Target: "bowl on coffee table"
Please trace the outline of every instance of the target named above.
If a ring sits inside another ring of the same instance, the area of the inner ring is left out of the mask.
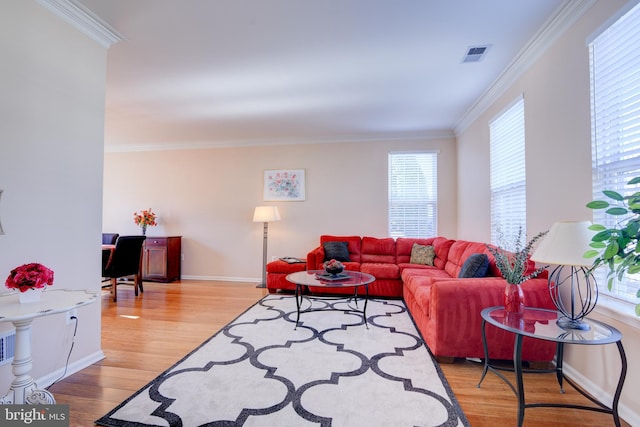
[[[325,272],[333,276],[337,276],[339,274],[344,270],[344,266],[341,262],[334,259],[333,259],[329,261],[326,261],[323,265]]]

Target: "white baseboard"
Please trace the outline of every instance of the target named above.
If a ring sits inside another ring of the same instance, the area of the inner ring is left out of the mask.
[[[73,374],[78,372],[95,363],[105,358],[105,354],[100,350],[84,358],[69,364],[65,374],[65,368],[63,367],[46,375],[39,378],[35,379],[38,388],[44,389],[50,386],[54,383]]]
[[[238,282],[259,283],[261,282],[261,278],[247,277],[235,277],[213,276],[202,276],[186,275],[182,275],[180,279],[191,280],[214,281]]]
[[[613,395],[604,390],[565,362],[563,365],[563,370],[566,376],[570,378],[574,382],[581,387],[598,400],[610,406],[613,400]],[[636,412],[622,402],[619,402],[619,406],[618,411],[621,418],[632,426],[640,426],[640,413]]]

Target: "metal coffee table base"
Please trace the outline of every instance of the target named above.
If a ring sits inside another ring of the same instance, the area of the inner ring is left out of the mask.
[[[308,287],[305,285],[296,284],[295,296],[297,312],[295,330],[298,327],[301,313],[305,313],[319,311],[345,311],[357,313],[361,313],[363,318],[364,325],[368,330],[366,311],[368,299],[368,284],[360,285],[365,288],[365,293],[364,297],[360,297],[365,300],[361,311],[358,306],[358,286],[354,287],[354,296],[319,296],[305,295],[304,290]],[[331,308],[312,308],[312,300],[344,300],[348,302],[354,300],[355,308],[349,306],[349,310],[342,310]],[[310,301],[310,308],[302,309],[303,302],[304,298]]]

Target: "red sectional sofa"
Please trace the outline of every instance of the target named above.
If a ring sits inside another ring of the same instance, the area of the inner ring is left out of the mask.
[[[359,271],[373,275],[377,279],[369,287],[369,295],[392,297],[402,297],[402,282],[400,274],[400,268],[396,261],[396,241],[392,238],[381,238],[350,236],[332,236],[322,235],[320,241],[320,245],[307,255],[307,270],[322,270],[325,259],[324,243],[334,241],[347,242],[350,262],[343,262],[346,270]],[[350,289],[331,288],[331,292],[342,293],[350,293]],[[322,291],[325,289],[310,289],[314,291]]]
[[[436,265],[430,268],[405,266],[401,274],[403,281],[403,297],[407,306],[432,353],[438,358],[472,357],[485,358],[481,337],[481,318],[480,313],[484,308],[503,305],[503,298],[506,282],[502,277],[493,257],[485,244],[460,240],[454,241],[436,238],[431,241],[436,253],[436,261],[443,253],[447,254],[440,267]],[[526,305],[532,307],[555,309],[549,293],[546,272],[541,277],[529,280],[522,284]],[[488,325],[487,336],[491,359],[513,359],[514,334]],[[555,344],[546,341],[524,338],[522,360],[546,362],[552,360],[555,354]],[[474,253],[485,253],[489,259],[489,271],[487,277],[477,278],[457,278],[465,260]],[[530,268],[535,270],[535,263],[531,262]]]
[[[334,241],[347,243],[350,261],[344,263],[347,270],[366,272],[377,278],[369,287],[369,295],[383,297],[402,297],[431,352],[440,360],[465,357],[485,358],[481,336],[481,311],[487,307],[503,305],[503,296],[506,283],[495,264],[495,260],[484,243],[455,240],[439,237],[425,239],[405,238],[386,238],[322,235],[320,239],[320,245],[307,254],[306,270],[323,269],[322,264],[325,260],[324,243]],[[526,306],[555,309],[549,294],[545,272],[541,277],[527,281],[522,285]],[[510,333],[491,326],[486,326],[491,359],[512,359],[514,335]],[[524,338],[522,360],[541,362],[551,361],[555,354],[555,345],[550,342]],[[489,261],[489,267],[486,278],[458,278],[460,272],[466,260],[473,254],[487,254]],[[432,246],[435,252],[434,266],[410,264],[413,243]],[[288,266],[271,266],[278,272],[266,281],[271,293],[278,288],[291,289],[290,285],[284,283]],[[296,265],[296,270],[304,270],[303,265]],[[333,288],[337,292],[350,292]],[[313,293],[323,289],[310,289]],[[536,267],[531,261],[531,269]]]

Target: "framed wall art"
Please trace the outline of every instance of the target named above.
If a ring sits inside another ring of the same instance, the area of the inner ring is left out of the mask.
[[[305,169],[284,169],[282,170],[264,170],[264,180],[263,197],[264,201],[305,201]]]

